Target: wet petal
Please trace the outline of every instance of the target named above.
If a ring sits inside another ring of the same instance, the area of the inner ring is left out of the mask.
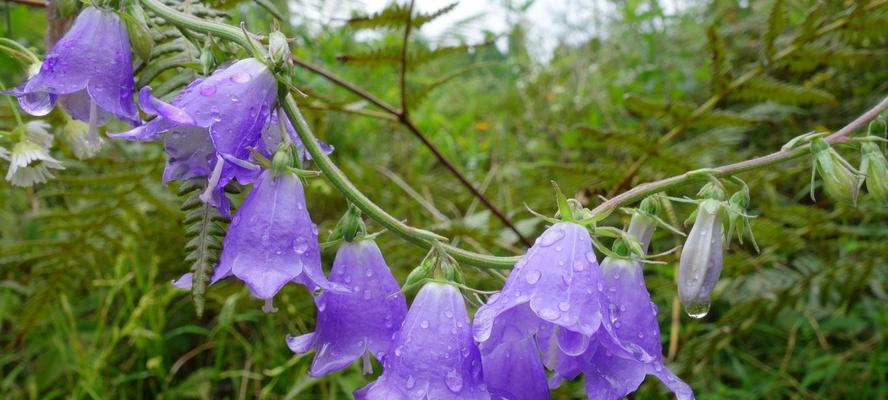
[[[545,372],[537,347],[532,337],[526,337],[522,339],[503,341],[491,349],[485,349],[482,344],[482,363],[484,367],[484,378],[492,395],[496,398],[503,398],[511,400],[544,400],[550,398]]]
[[[153,96],[150,86],[144,86],[139,93],[139,102],[142,110],[149,114],[158,115],[176,124],[187,125],[196,125],[195,120],[186,111],[163,101]]]
[[[433,282],[425,285],[416,296],[401,329],[396,335],[393,345],[383,362],[384,370],[380,378],[356,393],[356,398],[379,399],[408,398],[451,399],[490,399],[483,380],[480,354],[471,336],[471,329],[464,301],[458,290],[450,285]]]

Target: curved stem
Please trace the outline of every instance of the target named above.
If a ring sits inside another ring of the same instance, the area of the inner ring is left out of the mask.
[[[322,150],[291,95],[287,94],[282,101],[282,107],[320,170],[337,189],[371,218],[407,241],[423,248],[431,248],[437,240],[446,239],[431,232],[409,226],[391,215],[374,203],[356,187]],[[593,214],[602,215],[610,213],[624,205],[639,201],[648,195],[691,183],[695,181],[707,179],[707,175],[725,177],[762,168],[803,156],[809,152],[809,146],[783,150],[762,157],[714,168],[695,171],[638,186],[603,203],[592,210]],[[193,30],[208,33],[230,40],[249,50],[251,46],[239,29],[228,25],[202,20],[180,12],[165,5],[158,0],[142,0],[143,5],[171,23]],[[479,267],[510,269],[520,257],[500,257],[481,254],[458,248],[448,244],[441,245],[459,262]],[[850,133],[862,127],[888,108],[888,96],[874,107],[825,139],[829,144],[845,141]]]

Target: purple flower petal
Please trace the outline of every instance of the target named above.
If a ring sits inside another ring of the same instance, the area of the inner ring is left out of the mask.
[[[61,104],[77,119],[88,120],[82,111],[89,108],[89,102],[94,102],[103,110],[136,124],[140,122],[133,100],[134,85],[129,37],[125,25],[116,13],[88,7],[80,13],[72,27],[48,52],[38,73],[23,86],[22,92],[30,97],[22,103],[24,109],[41,113],[46,109],[46,95],[73,95],[68,99]],[[39,103],[43,107],[32,107]],[[49,104],[53,103],[50,96]]]
[[[262,132],[261,139],[257,148],[259,152],[267,157],[271,156],[281,142],[280,121],[279,116],[282,116],[287,130],[288,135],[295,146],[302,161],[312,159],[289,120],[282,110],[277,110],[271,113],[269,122]],[[321,147],[325,154],[329,154],[333,152],[334,148],[318,139],[317,143]]]
[[[186,111],[163,101],[153,96],[150,86],[144,86],[139,93],[139,102],[141,107],[144,112],[155,115],[159,115],[171,122],[183,125],[196,125],[196,121]]]
[[[496,398],[503,398],[511,400],[544,400],[550,398],[544,368],[535,342],[532,337],[525,337],[512,340],[505,340],[490,349],[485,349],[485,343],[481,345],[481,355],[484,368],[484,378],[492,395]]]
[[[471,336],[471,329],[463,298],[457,289],[447,284],[433,282],[425,285],[416,296],[401,329],[396,335],[392,346],[384,360],[384,371],[378,379],[355,393],[357,399],[380,400],[424,398],[440,400],[457,399],[482,400],[491,399],[484,385],[480,354]]]
[[[234,218],[225,238],[217,272],[228,271],[246,283],[255,297],[270,300],[284,285],[303,273],[321,288],[331,288],[338,285],[331,285],[324,276],[322,271],[316,226],[312,222],[305,205],[305,198],[301,182],[295,175],[284,173],[275,178],[271,171],[264,171]]]
[[[294,352],[307,352],[309,347],[314,347],[316,352],[309,374],[318,377],[343,368],[368,352],[379,359],[383,358],[391,345],[393,334],[399,329],[407,311],[406,299],[399,293],[400,287],[385,262],[377,245],[372,240],[364,240],[353,243],[344,243],[338,251],[332,268],[330,280],[350,289],[349,293],[324,292],[316,300],[318,308],[317,328],[310,344],[305,346],[304,339],[288,338],[288,343]]]
[[[534,313],[542,320],[585,335],[593,335],[601,323],[601,294],[596,286],[600,281],[600,272],[592,246],[591,239],[585,228],[577,224],[562,222],[547,229],[515,267],[497,299],[490,301],[479,309],[475,319],[475,339],[480,342],[487,340],[498,316],[509,309],[524,304],[529,304]]]

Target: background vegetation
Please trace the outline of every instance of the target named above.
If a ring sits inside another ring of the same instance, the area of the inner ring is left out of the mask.
[[[417,127],[532,239],[545,228],[523,205],[551,214],[554,208],[548,181],[557,180],[563,189],[590,206],[625,186],[772,152],[798,134],[839,128],[888,93],[888,1],[771,0],[692,2],[666,13],[658,0],[596,1],[612,11],[590,20],[598,34],[584,40],[563,41],[548,58],[535,53],[518,5],[506,4],[513,24],[502,36],[488,35],[506,45],[443,42],[412,35],[406,85],[410,116]],[[319,380],[306,375],[311,356],[294,356],[286,347],[283,336],[312,330],[314,307],[306,290],[291,284],[277,296],[278,314],[263,314],[242,284],[224,281],[208,290],[205,315],[197,319],[190,295],[167,284],[189,269],[179,188],[159,184],[164,157],[160,146],[112,141],[96,159],[79,162],[60,139],[57,154],[67,164],[59,179],[26,191],[0,184],[0,399],[105,398],[149,399],[198,398],[344,399],[370,380],[355,367]],[[885,340],[888,263],[888,208],[865,198],[857,209],[834,204],[818,191],[817,202],[809,200],[809,163],[800,160],[743,176],[752,188],[753,227],[762,251],[732,243],[710,315],[695,321],[682,314],[675,297],[675,254],[644,270],[660,314],[664,348],[677,374],[689,382],[701,399],[798,398],[888,398],[888,345]],[[372,105],[311,72],[302,69],[296,75],[315,133],[336,147],[334,159],[363,191],[394,215],[454,238],[460,246],[500,254],[520,254],[525,246],[461,186],[410,131]],[[396,107],[400,101],[398,66],[405,18],[361,18],[337,24],[308,24],[288,2],[209,1],[191,1],[189,11],[244,22],[253,32],[267,32],[273,19],[269,7],[299,23],[282,27],[294,40],[296,55],[358,84]],[[198,52],[179,33],[163,31],[151,63],[141,68],[139,82],[169,92],[199,73]],[[7,2],[0,7],[4,35],[43,53],[45,10]],[[323,179],[312,179],[307,189],[312,217],[326,233],[345,209],[344,199]],[[380,245],[400,282],[424,254],[391,235],[382,235]],[[24,78],[26,66],[0,56],[0,81],[9,88]],[[502,285],[497,277],[466,268],[471,286],[493,291]],[[633,398],[662,398],[667,392],[651,377]],[[554,391],[555,399],[585,398],[579,380]],[[653,247],[657,253],[675,247],[679,239],[658,231]],[[1,129],[12,128],[11,110],[5,101],[0,104]],[[584,15],[592,6],[568,2],[563,12]],[[676,203],[673,220],[679,224],[692,210]],[[628,219],[615,214],[606,223],[620,227]],[[841,151],[855,164],[857,151],[849,147]],[[642,159],[637,173],[627,177],[630,166]],[[48,118],[61,127],[58,110]],[[403,8],[390,8],[391,15],[403,15]],[[463,29],[484,30],[468,21]],[[694,194],[695,187],[671,195]]]

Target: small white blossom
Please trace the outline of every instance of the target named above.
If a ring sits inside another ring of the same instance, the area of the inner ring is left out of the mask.
[[[76,120],[72,118],[66,124],[63,130],[65,140],[69,145],[77,158],[82,160],[94,157],[103,146],[104,140],[98,134],[96,130],[90,129],[90,125],[81,121]]]
[[[12,149],[11,153],[5,150],[0,152],[1,157],[11,162],[5,179],[15,186],[26,187],[39,183],[43,183],[54,177],[49,169],[64,169],[61,163],[49,154],[49,148],[52,143],[52,136],[46,129],[50,126],[42,121],[30,121],[25,126],[26,134]]]

